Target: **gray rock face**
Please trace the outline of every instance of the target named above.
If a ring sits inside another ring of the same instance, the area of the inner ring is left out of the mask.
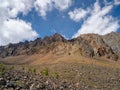
[[[23,42],[21,42],[17,44],[10,44],[6,46],[1,46],[0,49],[0,57],[4,57],[3,58],[10,56],[27,55],[31,55],[37,53],[46,54],[52,51],[54,51],[58,53],[58,54],[62,54],[69,53],[71,51],[72,51],[74,55],[74,52],[76,52],[84,56],[90,57],[99,56],[99,57],[104,56],[110,59],[116,60],[119,59],[120,51],[120,33],[116,33],[112,32],[112,33],[102,36],[97,34],[84,34],[79,36],[79,37],[69,40],[67,40],[59,34],[57,34],[57,33],[52,36],[46,36],[45,38],[41,39],[42,38],[37,38],[36,40],[28,42],[29,41]],[[61,48],[58,48],[59,47]],[[59,51],[56,51],[57,50]]]
[[[106,44],[111,47],[114,53],[120,54],[120,33],[119,33],[114,32],[110,33],[106,35],[102,36],[103,39]]]
[[[89,57],[93,57],[94,55],[94,51],[92,47],[88,41],[80,37],[77,38],[70,41],[73,45],[78,45],[80,47],[78,47],[81,54],[81,55]]]
[[[94,56],[104,56],[108,58],[113,60],[117,60],[118,58],[118,56],[119,52],[114,52],[114,51],[111,46],[112,45],[110,45],[102,38],[105,37],[97,34],[84,34],[80,36],[80,37],[88,42],[94,51]],[[119,44],[117,43],[116,43],[117,45]],[[114,42],[114,39],[113,40]]]

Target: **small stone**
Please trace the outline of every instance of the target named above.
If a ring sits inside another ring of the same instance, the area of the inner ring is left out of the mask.
[[[33,84],[30,86],[30,90],[33,90],[35,84]]]
[[[16,86],[15,82],[14,82],[10,81],[12,82],[7,82],[5,86],[7,88],[15,88]]]
[[[2,78],[0,78],[0,85],[6,85],[6,81]]]

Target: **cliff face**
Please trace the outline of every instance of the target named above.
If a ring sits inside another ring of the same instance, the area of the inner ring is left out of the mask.
[[[103,56],[110,59],[114,60],[118,60],[119,59],[120,51],[120,33],[113,33],[113,32],[111,33],[103,36],[96,34],[87,34],[81,35],[77,38],[71,39],[72,40],[67,40],[57,33],[52,36],[46,36],[44,39],[38,38],[36,40],[29,42],[21,42],[17,44],[10,44],[6,46],[1,46],[0,49],[0,57],[4,58],[10,56],[26,55],[39,54],[44,54],[51,53],[55,55],[80,55],[88,57],[92,57],[96,56],[99,57],[103,57]]]
[[[110,46],[114,52],[115,53],[120,54],[120,33],[117,33],[114,32],[110,33],[106,35],[105,35],[102,37],[106,44]]]
[[[109,38],[109,37],[105,35],[106,36],[101,36],[97,34],[87,34],[79,36],[90,43],[89,44],[93,47],[92,48],[94,51],[94,56],[105,56],[105,57],[110,59],[117,60],[119,57],[118,56],[120,52],[115,52],[116,49],[120,49],[120,48],[113,49],[111,44],[109,44]],[[116,41],[114,41],[114,39],[112,40],[117,43],[114,44],[117,44],[119,47],[119,43]],[[106,40],[107,38],[108,40]]]

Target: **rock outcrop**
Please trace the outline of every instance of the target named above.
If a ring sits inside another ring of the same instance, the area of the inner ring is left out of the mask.
[[[118,59],[118,55],[116,55],[120,53],[118,51],[117,53],[115,52],[114,51],[111,46],[113,45],[109,45],[107,42],[107,39],[106,41],[102,38],[105,37],[97,34],[83,34],[85,35],[81,35],[80,37],[87,41],[88,41],[88,42],[92,47],[94,51],[94,55],[97,56],[104,56],[110,59],[117,60]],[[117,45],[119,44],[115,41],[117,44]]]
[[[120,54],[120,33],[113,32],[108,34],[107,34],[103,36],[102,37],[104,41],[107,45],[111,47],[114,53]]]

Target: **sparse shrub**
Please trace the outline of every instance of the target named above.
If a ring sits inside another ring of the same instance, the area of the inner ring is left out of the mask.
[[[58,72],[55,72],[54,74],[54,78],[58,79],[60,77]]]
[[[14,66],[12,66],[11,69],[12,71],[14,68]]]
[[[0,77],[3,73],[2,70],[1,72],[0,70]]]
[[[28,72],[31,72],[32,74],[32,68],[30,68],[29,67]]]
[[[4,65],[0,63],[0,67],[2,67]]]
[[[8,70],[8,67],[5,65],[3,65],[1,69],[2,72],[4,72]]]
[[[70,51],[68,54],[69,55],[71,55]]]
[[[25,69],[23,66],[22,68],[23,72]]]
[[[6,65],[2,64],[0,64],[0,75],[1,75],[8,70],[8,67]]]
[[[18,86],[22,84],[22,82],[20,81],[16,81],[16,85],[18,85]]]
[[[29,68],[28,71],[32,73],[36,73],[36,69],[34,68]]]
[[[49,76],[49,72],[48,68],[45,68],[42,72],[41,70],[41,74],[47,76]]]
[[[36,69],[34,67],[33,72],[34,73],[36,73]]]

